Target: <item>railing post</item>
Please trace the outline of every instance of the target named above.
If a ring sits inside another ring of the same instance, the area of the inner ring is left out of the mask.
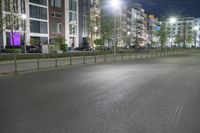
[[[104,53],[104,62],[107,62],[107,60],[106,57],[107,59],[106,52],[104,52]]]
[[[136,51],[135,55],[135,59],[137,59],[137,55],[138,51]]]
[[[160,48],[160,57],[162,57],[162,48]]]
[[[140,53],[141,55],[141,59],[143,59],[143,53],[141,49]]]
[[[96,52],[94,54],[94,63],[97,63],[97,59]]]
[[[39,65],[40,60],[39,62],[40,54],[39,52],[37,55],[37,70],[41,69],[40,68],[40,63]]]
[[[122,62],[124,59],[124,53],[122,51]]]
[[[156,57],[158,57],[158,51],[156,47],[155,51],[156,49]]]
[[[70,65],[72,65],[72,53],[68,54],[70,55]]]
[[[85,51],[84,49],[83,56],[83,64],[86,64],[85,59]]]
[[[14,61],[15,69],[15,73],[17,73],[17,58],[15,53],[14,56]]]
[[[129,50],[129,61],[131,58],[131,54]]]
[[[57,55],[57,51],[55,54],[55,67],[58,67],[58,62]]]

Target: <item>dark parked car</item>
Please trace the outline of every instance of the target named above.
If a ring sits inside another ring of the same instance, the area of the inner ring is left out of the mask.
[[[26,46],[26,49],[27,53],[42,53],[42,48],[38,46]]]
[[[89,47],[77,47],[73,50],[76,51],[85,51],[83,50],[87,51],[90,51],[95,50],[93,48]]]

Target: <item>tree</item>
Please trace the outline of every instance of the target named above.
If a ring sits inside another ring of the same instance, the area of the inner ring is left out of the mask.
[[[112,14],[110,14],[105,10],[107,9],[101,8],[101,22],[100,20],[101,26],[101,36],[103,40],[103,42],[108,41],[111,39],[111,35],[113,34],[113,21]],[[102,0],[100,4],[102,6],[100,7],[105,7],[104,4],[105,6],[105,2],[106,1]]]
[[[182,41],[181,34],[179,32],[175,37],[175,44],[179,45],[179,47]]]
[[[175,43],[181,45],[179,44],[183,44],[183,47],[186,48],[186,45],[189,44],[193,43],[194,39],[194,33],[192,32],[192,28],[188,23],[184,22],[181,24],[184,26],[179,27],[179,31],[177,35],[176,34],[176,38]]]
[[[11,44],[12,42],[12,44],[14,48],[14,44],[15,34],[16,30],[19,30],[19,16],[20,18],[19,13],[18,7],[21,7],[17,4],[19,3],[15,0],[11,0],[8,2],[3,3],[3,9],[8,12],[4,17],[3,15],[1,22],[1,23],[6,26],[2,26],[6,28],[1,30],[10,30]]]
[[[158,35],[160,40],[161,48],[164,48],[169,37],[170,33],[170,29],[166,22],[163,21],[161,25],[160,31],[159,31]]]

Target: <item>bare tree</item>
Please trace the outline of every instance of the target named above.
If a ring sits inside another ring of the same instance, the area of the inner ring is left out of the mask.
[[[21,6],[18,5],[18,0],[5,0],[2,7],[4,8],[2,9],[6,12],[5,13],[2,17],[2,21],[1,21],[3,25],[2,27],[4,28],[2,29],[3,31],[6,30],[10,31],[11,42],[14,48],[14,45],[15,33],[18,29],[19,31],[19,16],[20,18],[19,13],[19,9],[17,9]]]

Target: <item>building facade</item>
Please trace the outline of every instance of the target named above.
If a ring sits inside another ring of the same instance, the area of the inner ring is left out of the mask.
[[[169,20],[167,20],[168,24],[170,28],[170,35],[168,39],[168,44],[166,44],[170,47],[176,45],[176,46],[187,47],[199,47],[200,45],[200,20],[199,18],[189,17],[178,17],[176,22],[174,24],[170,24]]]
[[[79,0],[79,43],[80,47],[87,47],[88,44],[89,46],[88,41],[89,34],[90,18],[90,1],[92,0]]]
[[[49,0],[49,38],[50,42],[48,43],[53,44],[57,43],[56,40],[58,37],[62,37],[65,38],[65,9],[65,0]]]
[[[144,42],[146,38],[145,36],[144,29],[145,16],[144,9],[141,8],[143,7],[139,4],[135,4],[133,8],[131,8],[131,33],[133,37],[131,40],[131,45],[134,46],[144,45]]]
[[[15,45],[15,47],[20,47],[25,44],[28,45],[35,45],[45,47],[43,48],[47,50],[44,52],[49,52],[49,44],[55,44],[55,38],[62,36],[65,40],[65,43],[68,44],[68,47],[71,48],[79,47],[79,7],[78,0],[21,0],[2,0],[2,10],[1,8],[2,17],[8,24],[3,24],[2,29],[2,33],[1,42],[3,49],[7,46],[11,46]]]
[[[35,45],[47,47],[45,49],[48,49],[49,39],[49,13],[48,0],[39,0],[41,1],[35,0],[31,0],[27,1],[24,2],[27,2],[28,6],[24,6],[27,7],[27,11],[26,15],[27,20],[26,29],[26,35],[27,41],[26,39],[26,44],[31,45]],[[47,50],[47,51],[45,53],[49,51]]]
[[[90,3],[90,17],[89,32],[89,39],[91,40],[89,40],[91,47],[95,48],[96,46],[94,42],[95,40],[100,38],[101,36],[101,25],[100,18],[101,20],[100,13],[100,0],[91,0]]]

